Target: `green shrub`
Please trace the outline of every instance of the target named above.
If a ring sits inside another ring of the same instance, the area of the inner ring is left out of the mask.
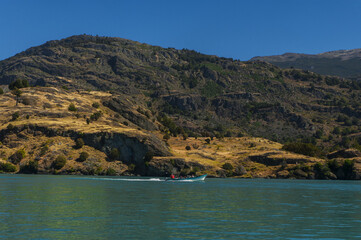
[[[4,92],[2,88],[0,88],[0,95],[3,94],[4,94]]]
[[[6,172],[15,172],[16,170],[16,166],[8,162],[0,162],[0,173],[1,171]]]
[[[36,174],[38,171],[38,163],[34,161],[29,161],[24,165],[20,166],[20,171],[19,171],[20,173],[29,174]]]
[[[128,171],[130,172],[134,172],[134,171],[136,167],[136,165],[132,163],[133,164],[128,165]]]
[[[75,143],[76,143],[75,146],[76,149],[79,149],[83,147],[84,146],[84,142],[82,138],[78,138]]]
[[[170,138],[170,136],[167,132],[163,137],[164,140],[169,140]]]
[[[68,108],[69,111],[75,111],[73,112],[77,111],[77,109],[73,103],[71,103]]]
[[[224,170],[231,171],[234,169],[233,165],[230,163],[226,163],[222,165],[222,167]]]
[[[314,170],[316,174],[316,178],[319,179],[326,179],[330,174],[330,170],[327,163],[326,164],[316,163],[314,166]]]
[[[49,149],[48,145],[46,144],[44,145],[40,148],[40,152],[39,155],[41,156],[45,155],[45,154]]]
[[[120,154],[118,149],[116,148],[112,148],[112,149],[109,155],[110,160],[114,160],[119,159]]]
[[[28,80],[23,80],[17,79],[17,80],[12,82],[9,84],[9,88],[10,90],[14,90],[16,87],[17,89],[29,87],[29,83]]]
[[[101,105],[97,102],[94,102],[92,105],[93,108],[99,108],[100,106]]]
[[[188,145],[184,148],[189,151],[190,149],[191,151],[191,147]]]
[[[20,115],[18,114],[20,113],[16,112],[12,114],[12,118],[11,121],[14,121],[18,119]]]
[[[129,124],[126,120],[125,122],[124,120],[123,125],[128,126]]]
[[[23,158],[25,158],[26,154],[24,149],[19,149],[21,150],[17,150],[12,156],[11,155],[9,159],[10,159],[12,163],[16,164],[20,163]]]
[[[9,130],[13,130],[15,128],[13,124],[12,126],[11,122],[9,125],[8,123],[7,129]]]
[[[90,120],[92,121],[96,121],[102,116],[102,112],[98,111],[99,112],[94,113],[90,116]]]
[[[78,162],[82,162],[86,161],[89,156],[90,155],[86,152],[81,152],[81,153],[78,159],[77,160]]]
[[[58,170],[64,167],[67,161],[65,156],[61,155],[60,155],[53,161],[52,166],[54,169]]]
[[[343,171],[345,175],[345,179],[353,179],[353,178],[355,171],[355,164],[354,160],[345,160],[342,166]]]
[[[109,176],[115,176],[116,174],[116,172],[113,168],[109,167],[106,171],[106,173],[105,174]]]

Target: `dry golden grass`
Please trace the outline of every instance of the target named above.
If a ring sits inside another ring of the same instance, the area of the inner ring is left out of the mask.
[[[95,91],[87,91],[71,92],[60,89],[48,87],[45,88],[38,87],[22,89],[23,93],[21,99],[29,99],[32,101],[30,105],[26,105],[20,102],[16,107],[16,97],[9,93],[0,96],[0,107],[1,111],[0,120],[0,129],[6,128],[9,123],[13,125],[34,124],[41,126],[71,130],[85,133],[106,132],[113,132],[124,133],[130,135],[144,135],[148,134],[133,127],[123,125],[120,121],[114,121],[115,113],[109,109],[100,104],[101,100],[111,96],[110,93]],[[101,111],[103,115],[99,120],[87,124],[86,119],[93,113]],[[15,121],[10,121],[14,112],[18,112],[21,116]],[[68,111],[68,108],[72,102],[78,110],[75,112]],[[92,103],[99,103],[100,107],[96,108],[92,107]],[[29,119],[25,118],[29,114]]]
[[[302,162],[310,162],[325,161],[322,160],[288,152],[281,150],[282,144],[261,138],[244,137],[240,138],[227,138],[211,140],[209,144],[205,143],[207,138],[189,138],[185,140],[181,137],[172,137],[168,142],[175,157],[183,158],[187,161],[195,161],[207,166],[213,167],[213,171],[210,172],[211,174],[218,170],[220,170],[225,163],[230,163],[235,167],[241,165],[247,170],[247,173],[241,177],[275,177],[275,173],[279,168],[279,166],[267,166],[263,164],[255,162],[249,160],[249,156],[265,154],[275,159],[298,159]],[[186,150],[186,146],[190,146],[191,150]]]

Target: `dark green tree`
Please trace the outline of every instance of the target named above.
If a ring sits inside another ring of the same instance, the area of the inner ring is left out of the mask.
[[[16,95],[16,106],[18,106],[19,100],[22,93],[22,91],[17,88],[16,88],[12,90],[12,93],[15,97]]]

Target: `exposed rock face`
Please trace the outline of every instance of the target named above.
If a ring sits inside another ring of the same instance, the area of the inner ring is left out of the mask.
[[[196,111],[205,107],[207,103],[207,99],[206,98],[199,95],[188,95],[178,94],[174,94],[172,95],[164,96],[163,98],[165,101],[179,109],[186,111]]]
[[[130,136],[123,133],[111,133],[107,132],[87,133],[80,133],[73,131],[64,131],[57,129],[52,129],[47,127],[34,125],[23,125],[10,130],[8,129],[3,129],[0,133],[0,141],[5,139],[9,135],[13,135],[15,139],[21,135],[22,130],[26,130],[28,134],[32,134],[36,135],[43,134],[50,137],[59,136],[65,136],[73,138],[73,139],[82,138],[85,144],[95,148],[109,155],[111,151],[114,148],[118,149],[119,153],[119,159],[114,160],[119,160],[127,164],[134,164],[137,166],[143,166],[147,156],[172,156],[165,144],[155,136],[151,134]]]
[[[310,161],[308,158],[300,156],[299,158],[284,158],[274,157],[275,154],[277,154],[277,152],[270,152],[266,153],[248,156],[251,161],[257,162],[263,164],[267,166],[275,166],[280,165],[284,163],[289,164],[294,164],[310,162]]]
[[[344,149],[342,150],[338,150],[340,151],[333,152],[327,155],[327,156],[329,159],[340,158],[350,158],[361,157],[361,152],[359,150],[355,149]]]
[[[123,100],[119,98],[113,98],[103,102],[104,106],[105,106],[120,114],[123,117],[127,119],[131,122],[139,126],[144,129],[152,131],[157,129],[157,126],[152,122],[144,115],[138,112],[136,112],[136,110],[132,108],[133,104],[126,102]]]

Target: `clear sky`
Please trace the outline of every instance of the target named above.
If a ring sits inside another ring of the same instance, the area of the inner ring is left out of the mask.
[[[0,0],[0,60],[7,58],[30,47],[39,45],[49,40],[53,40],[84,33],[93,35],[121,37],[149,44],[180,49],[185,48],[192,49],[204,53],[244,60],[257,56],[281,54],[286,52],[317,53],[334,50],[345,49],[361,48],[361,0],[203,0],[56,0]]]

